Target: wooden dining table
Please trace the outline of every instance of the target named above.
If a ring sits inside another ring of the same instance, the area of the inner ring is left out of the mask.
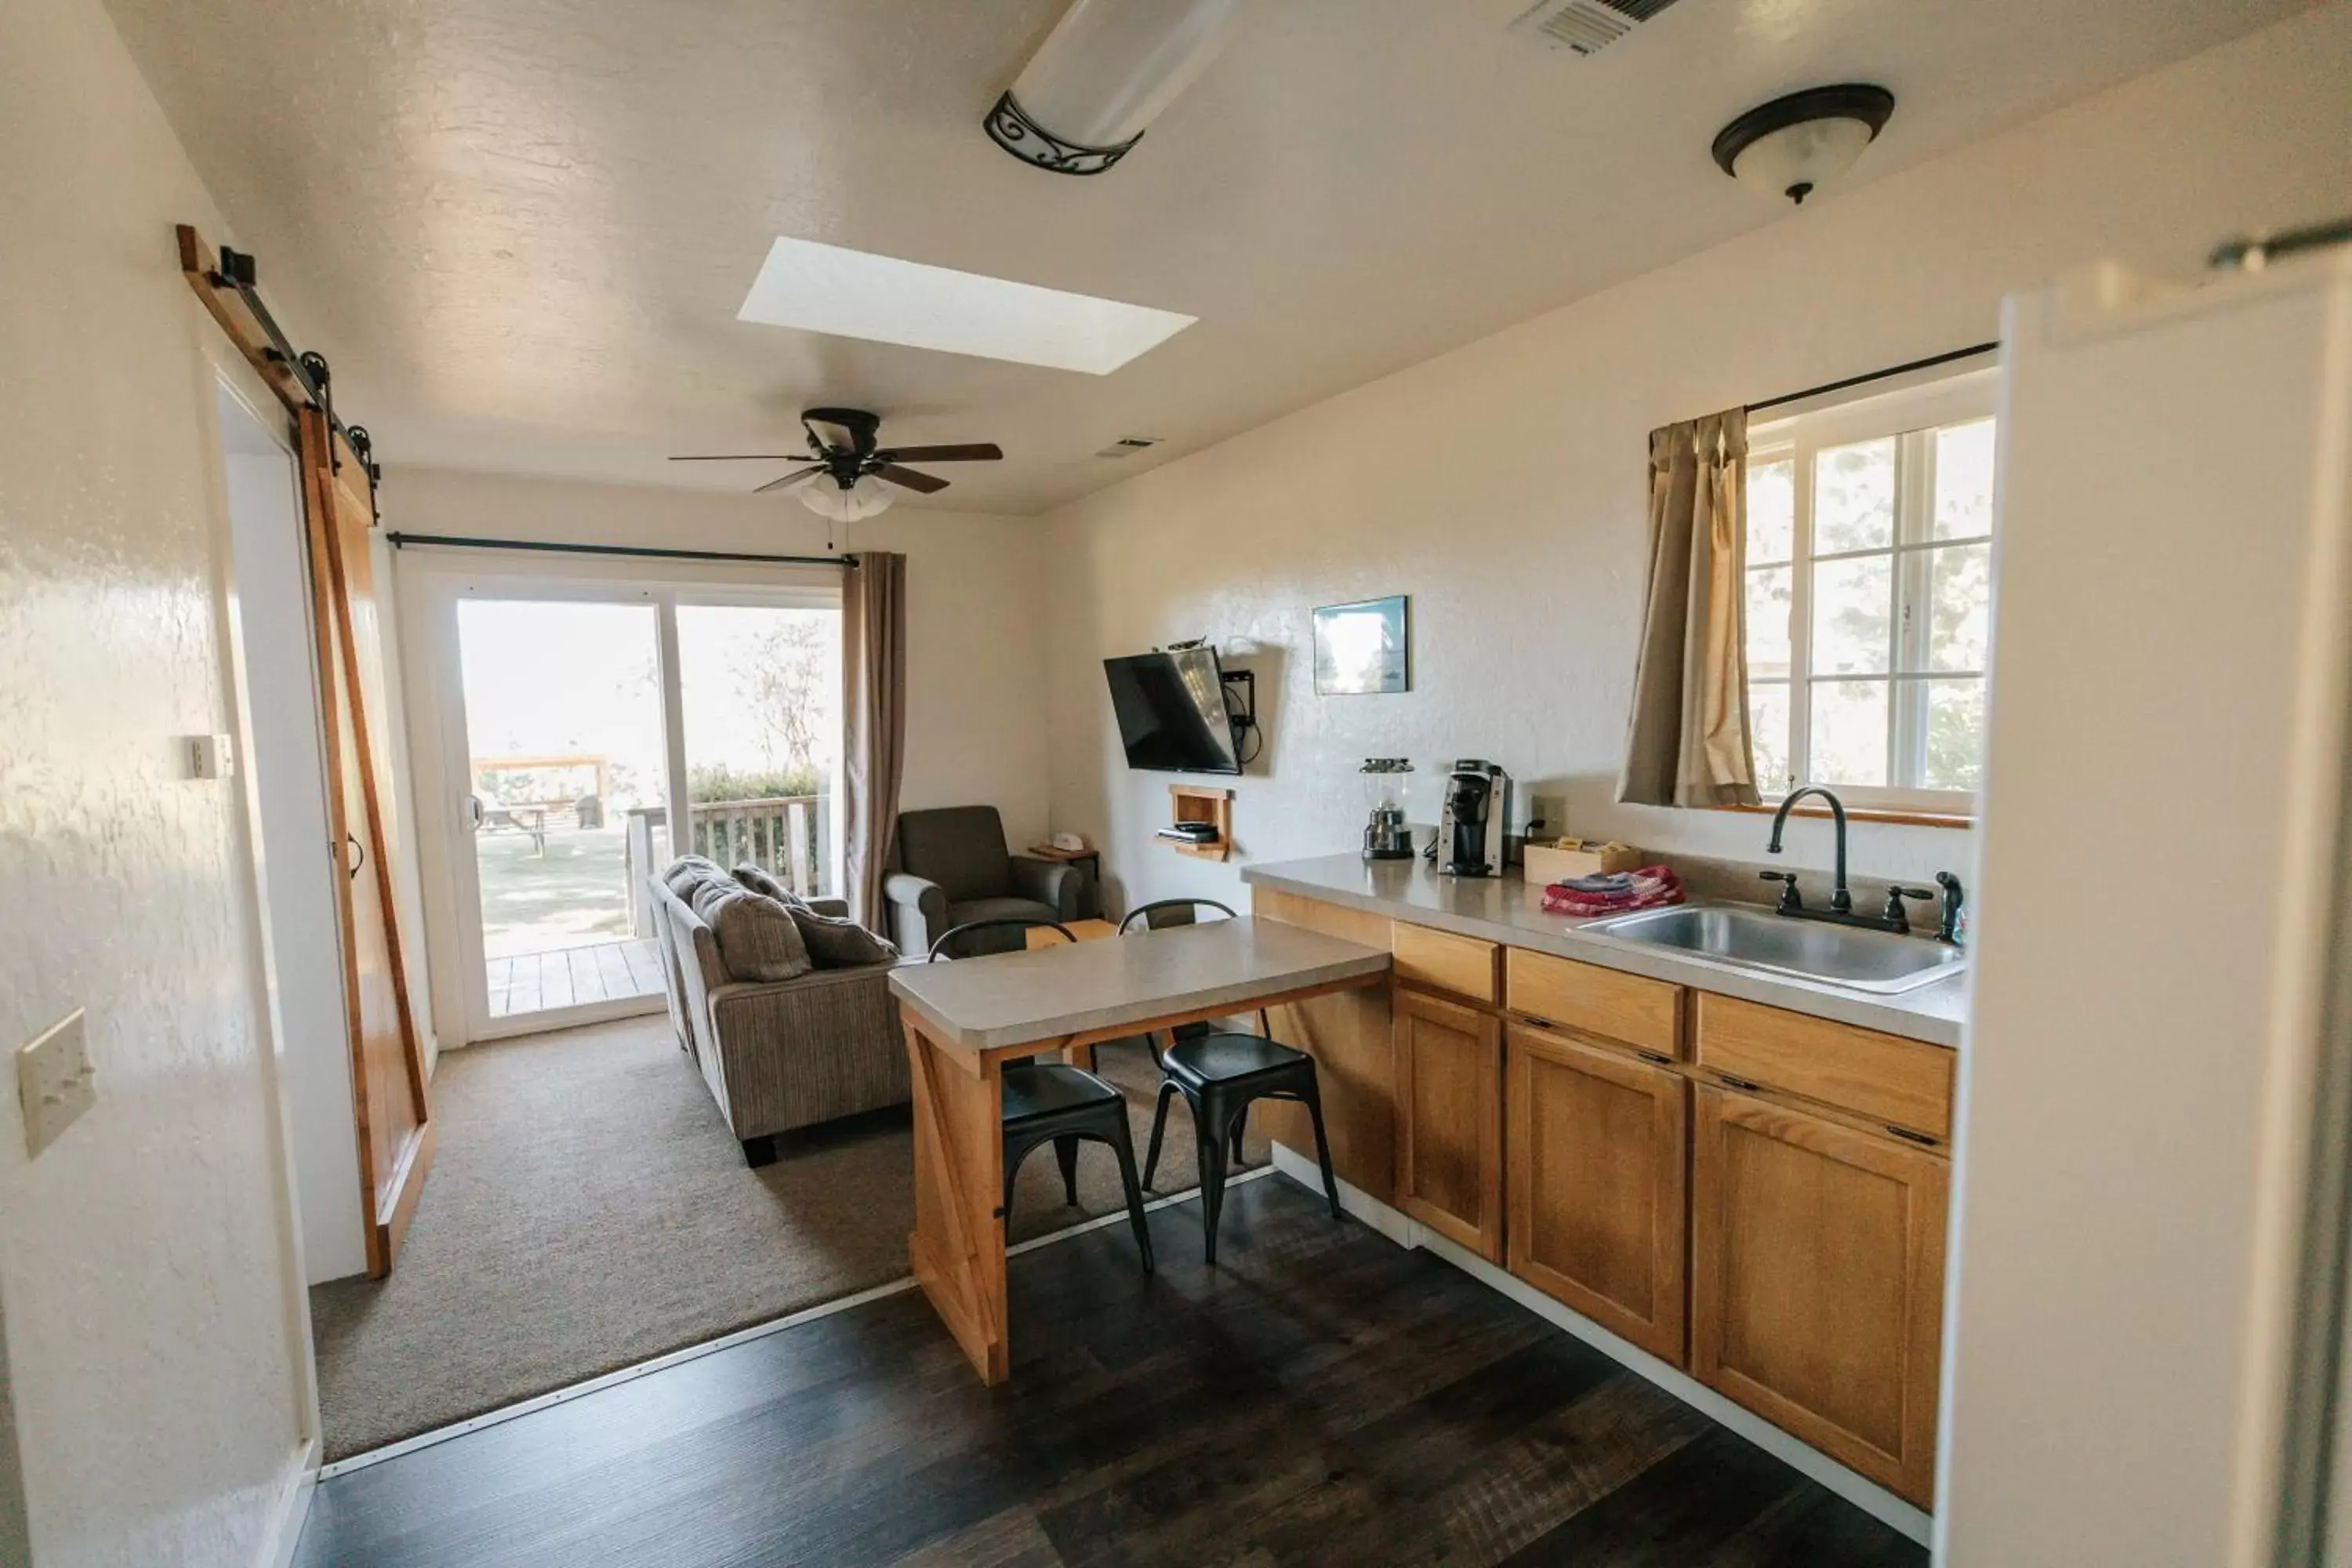
[[[899,1004],[913,1085],[916,1221],[908,1246],[911,1272],[985,1384],[999,1384],[1010,1376],[1000,1068],[1007,1058],[1085,1051],[1095,1044],[1239,1015],[1387,980],[1389,952],[1276,921],[1244,917],[951,962],[901,965],[889,979]]]

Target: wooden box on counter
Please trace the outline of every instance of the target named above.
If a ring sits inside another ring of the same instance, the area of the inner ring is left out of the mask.
[[[1567,879],[1634,870],[1646,863],[1643,850],[1626,845],[1605,845],[1576,849],[1565,849],[1548,845],[1528,844],[1523,850],[1524,878],[1530,889],[1538,891],[1544,887]]]

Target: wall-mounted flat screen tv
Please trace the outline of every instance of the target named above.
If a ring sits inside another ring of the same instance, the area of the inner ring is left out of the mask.
[[[1128,763],[1133,769],[1237,774],[1242,770],[1223,692],[1220,662],[1213,647],[1202,647],[1109,658],[1104,661],[1111,699]]]

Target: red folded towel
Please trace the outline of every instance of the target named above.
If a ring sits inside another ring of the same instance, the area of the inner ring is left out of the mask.
[[[1553,884],[1546,889],[1541,904],[1548,912],[1580,918],[1622,913],[1680,903],[1685,896],[1677,876],[1665,865],[1654,865],[1633,871]]]

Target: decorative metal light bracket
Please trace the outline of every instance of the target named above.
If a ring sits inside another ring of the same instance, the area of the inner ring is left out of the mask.
[[[1030,119],[1009,91],[1002,95],[982,122],[989,135],[1000,147],[1022,161],[1052,172],[1076,175],[1097,174],[1112,167],[1142,139],[1142,132],[1116,147],[1091,147],[1061,140]]]

